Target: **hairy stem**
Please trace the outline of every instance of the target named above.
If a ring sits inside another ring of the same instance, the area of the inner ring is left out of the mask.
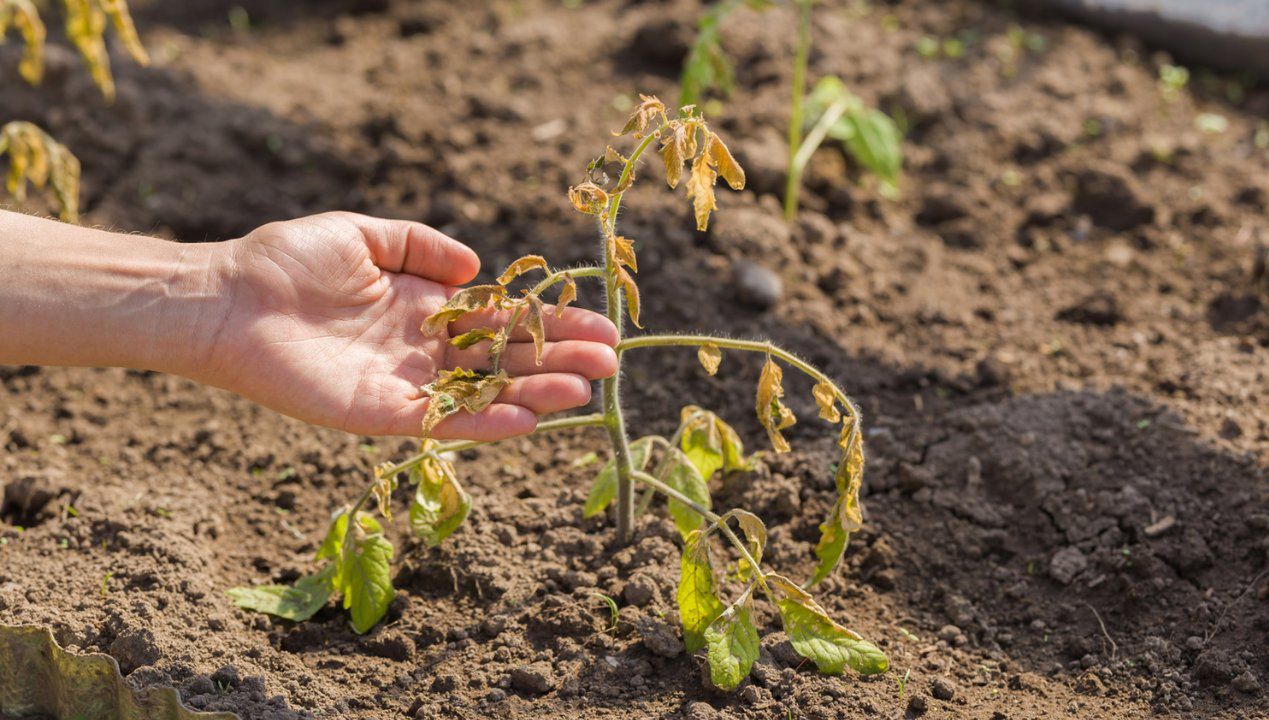
[[[811,41],[811,12],[813,0],[796,0],[799,16],[797,44],[793,70],[791,110],[788,132],[788,163],[784,201],[784,217],[790,221],[796,216],[799,202],[800,173],[795,173],[794,162],[795,156],[801,146],[808,60]]]
[[[380,477],[389,476],[406,471],[430,455],[460,451],[501,441],[476,441],[455,441],[440,443],[426,452],[417,454],[405,460],[384,469],[380,473]],[[535,434],[557,430],[599,426],[604,424],[604,415],[596,413],[555,419],[539,423],[531,434]],[[371,497],[376,483],[371,484],[362,494],[353,506],[351,514],[355,515]]]

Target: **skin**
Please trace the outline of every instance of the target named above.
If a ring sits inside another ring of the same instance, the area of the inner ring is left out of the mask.
[[[364,435],[418,435],[428,401],[417,392],[443,369],[486,367],[485,342],[461,352],[446,342],[452,335],[507,319],[496,312],[469,314],[437,336],[424,336],[419,325],[479,271],[480,260],[470,248],[423,224],[344,213],[331,213],[266,225],[239,239],[218,243],[180,244],[142,236],[116,234],[0,211],[0,364],[132,367],[176,374],[231,391],[284,414],[312,423]],[[570,306],[557,319],[552,308],[546,316],[547,343],[541,366],[534,362],[532,340],[521,328],[513,336],[503,363],[515,380],[485,412],[449,416],[432,434],[439,439],[493,440],[532,432],[538,416],[589,403],[592,381],[616,373],[616,330],[605,316]]]

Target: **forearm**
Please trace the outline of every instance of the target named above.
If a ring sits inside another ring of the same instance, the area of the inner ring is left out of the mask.
[[[227,301],[216,261],[217,245],[186,245],[149,237],[103,232],[0,210],[0,364],[111,366],[149,369],[188,375],[196,374],[211,352],[218,317],[223,317]]]

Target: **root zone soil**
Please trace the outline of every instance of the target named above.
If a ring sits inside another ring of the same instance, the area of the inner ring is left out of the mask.
[[[820,677],[791,653],[774,616],[759,615],[764,651],[751,680],[732,696],[703,690],[699,660],[676,652],[677,533],[664,518],[645,517],[633,546],[616,549],[608,522],[581,520],[582,497],[597,466],[575,462],[605,442],[582,432],[470,451],[459,467],[476,503],[468,524],[438,551],[399,538],[398,599],[380,628],[358,637],[332,607],[300,626],[234,610],[225,588],[303,574],[330,512],[360,488],[374,463],[410,452],[411,443],[319,431],[175,378],[137,372],[15,368],[0,370],[0,622],[49,625],[63,645],[113,654],[136,686],[172,682],[192,707],[237,711],[244,717],[758,717],[1264,717],[1269,711],[1269,481],[1269,299],[1255,249],[1268,241],[1269,156],[1253,140],[1269,112],[1269,93],[1252,87],[1238,106],[1223,100],[1232,77],[1216,76],[1170,103],[1157,90],[1158,55],[1129,41],[961,0],[942,3],[822,4],[812,73],[841,75],[855,93],[908,117],[907,182],[897,202],[873,194],[834,147],[816,153],[798,222],[784,225],[777,209],[792,21],[787,11],[736,15],[723,32],[741,88],[714,117],[750,173],[750,189],[720,197],[722,210],[708,233],[692,233],[687,202],[650,187],[628,197],[627,234],[639,242],[650,331],[709,329],[776,340],[830,370],[862,403],[868,428],[867,529],[852,539],[847,561],[819,595],[827,608],[891,654],[893,673],[874,679]],[[227,3],[138,4],[138,22],[159,66],[147,72],[119,64],[119,102],[104,108],[68,53],[54,51],[45,88],[20,86],[8,47],[0,55],[0,107],[45,126],[85,160],[87,221],[195,240],[229,238],[266,221],[335,207],[423,219],[473,244],[493,269],[530,250],[563,265],[591,255],[591,229],[563,197],[639,90],[674,98],[674,75],[700,6],[693,2],[383,2],[243,3],[254,23],[246,34],[224,28]],[[717,502],[749,508],[770,523],[772,564],[793,573],[810,568],[817,521],[832,500],[830,443],[815,426],[809,388],[789,387],[804,421],[789,433],[796,452],[714,486]],[[691,353],[659,352],[635,359],[631,426],[664,432],[686,401],[715,407],[764,448],[749,402],[758,365],[732,356],[717,379],[702,376]],[[920,37],[973,37],[962,58],[923,58],[912,49]],[[999,49],[1013,23],[1045,41],[1008,64]],[[783,280],[777,301],[753,287],[747,260]],[[1224,133],[1201,132],[1200,113],[1226,117]],[[616,631],[599,592],[622,604]]]

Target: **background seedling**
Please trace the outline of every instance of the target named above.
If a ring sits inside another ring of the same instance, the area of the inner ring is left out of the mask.
[[[720,43],[719,28],[726,17],[742,6],[757,10],[766,10],[774,5],[773,0],[720,0],[710,6],[698,22],[697,35],[685,59],[681,75],[679,106],[698,105],[708,92],[717,91],[728,97],[734,89],[735,83],[732,66]]]
[[[828,376],[796,356],[767,342],[698,335],[645,335],[623,338],[625,319],[640,327],[641,297],[634,276],[638,269],[635,241],[617,234],[618,211],[644,154],[655,147],[663,158],[668,187],[684,186],[700,231],[718,205],[714,190],[719,175],[734,190],[744,187],[745,174],[709,123],[690,106],[671,114],[656,97],[643,96],[620,134],[638,141],[628,157],[610,146],[588,166],[586,179],[568,190],[573,208],[595,218],[601,241],[597,265],[557,270],[536,254],[516,259],[494,284],[465,287],[423,323],[424,333],[447,336],[450,322],[469,314],[497,308],[509,318],[502,327],[482,327],[448,339],[460,348],[479,346],[489,354],[490,371],[447,370],[421,391],[430,399],[421,430],[425,439],[441,420],[456,412],[480,413],[511,380],[501,362],[512,330],[523,324],[540,354],[546,339],[544,315],[564,313],[577,295],[578,279],[602,279],[607,314],[622,338],[616,347],[621,365],[633,350],[662,347],[693,348],[707,374],[718,373],[726,352],[755,352],[766,356],[756,390],[755,411],[777,453],[791,450],[781,431],[798,421],[783,401],[785,367],[811,377],[820,418],[837,426],[841,454],[835,473],[837,500],[821,526],[812,578],[801,585],[763,566],[768,529],[758,517],[742,509],[714,513],[708,483],[716,474],[751,467],[739,435],[717,414],[696,406],[682,407],[679,427],[671,437],[652,435],[629,439],[619,396],[621,372],[603,381],[602,412],[541,422],[538,432],[590,427],[606,429],[612,456],[599,471],[585,503],[584,515],[593,516],[614,508],[618,542],[628,543],[635,519],[634,484],[639,483],[666,499],[665,509],[683,538],[680,583],[676,594],[686,650],[706,650],[713,685],[733,690],[748,674],[758,655],[759,638],[750,610],[757,594],[774,603],[794,649],[827,674],[841,674],[848,666],[862,673],[886,672],[889,660],[877,647],[833,621],[807,591],[831,573],[863,519],[859,496],[864,462],[861,419],[857,406]],[[292,586],[274,585],[230,590],[237,605],[299,621],[312,616],[331,596],[340,595],[356,632],[365,633],[384,616],[394,595],[389,567],[395,549],[370,509],[372,499],[383,519],[391,518],[391,497],[402,473],[415,488],[408,514],[410,529],[430,547],[454,534],[473,504],[458,480],[451,453],[483,443],[423,440],[417,456],[377,467],[370,485],[352,505],[336,511],[315,559],[324,565]],[[722,570],[745,586],[739,596],[726,602],[718,573]],[[509,287],[531,272],[545,276],[516,294]],[[555,307],[545,306],[542,295],[558,286]]]

